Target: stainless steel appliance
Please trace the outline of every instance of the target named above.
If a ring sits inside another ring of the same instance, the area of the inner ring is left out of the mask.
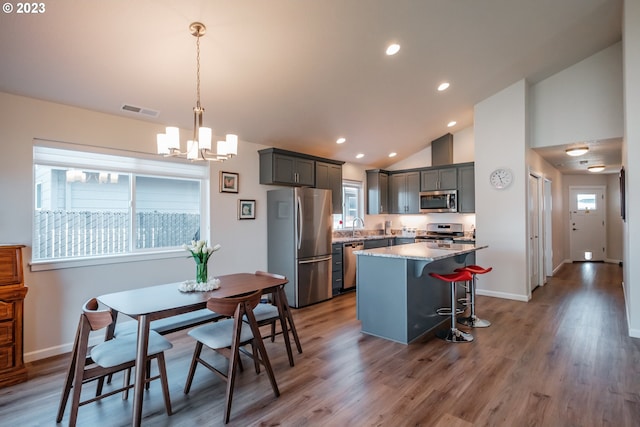
[[[268,270],[273,273],[284,274],[290,282],[284,287],[289,304],[293,307],[303,307],[332,297],[331,280],[332,262],[331,264],[332,213],[331,190],[294,187],[267,191],[268,227]]]
[[[364,249],[364,242],[353,242],[351,243],[345,243],[343,246],[343,289],[345,290],[354,288],[356,285],[356,255],[352,252]]]
[[[421,213],[457,212],[457,190],[439,190],[435,191],[419,192],[419,207]]]
[[[450,243],[455,241],[464,239],[464,228],[463,224],[455,223],[429,223],[427,226],[425,235],[416,236],[416,242],[421,241],[434,241],[438,243]]]

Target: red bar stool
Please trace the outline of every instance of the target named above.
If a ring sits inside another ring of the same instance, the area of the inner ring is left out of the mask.
[[[476,265],[470,265],[454,270],[457,272],[463,272],[465,271],[471,274],[471,278],[468,283],[468,291],[469,297],[468,304],[470,307],[470,315],[466,317],[460,317],[456,320],[460,323],[467,326],[477,328],[488,327],[492,324],[488,320],[484,320],[477,317],[475,313],[475,302],[476,286],[477,274],[484,274],[492,271],[492,267],[486,268]]]
[[[462,331],[456,328],[456,286],[457,282],[471,281],[472,277],[471,273],[467,271],[460,271],[449,274],[428,273],[433,277],[446,282],[450,283],[451,301],[451,307],[447,308],[442,308],[437,310],[438,314],[443,315],[449,315],[451,320],[450,329],[447,331],[439,331],[436,335],[440,338],[452,343],[469,342],[473,341],[474,337],[470,334]]]

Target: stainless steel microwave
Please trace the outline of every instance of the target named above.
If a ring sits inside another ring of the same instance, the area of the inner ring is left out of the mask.
[[[439,190],[435,191],[420,192],[419,196],[420,208],[420,213],[457,212],[457,190]]]

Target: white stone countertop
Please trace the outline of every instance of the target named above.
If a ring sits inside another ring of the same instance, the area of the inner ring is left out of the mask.
[[[372,256],[392,258],[400,258],[431,262],[442,259],[472,252],[489,247],[486,245],[451,243],[417,242],[416,243],[355,251],[354,254],[361,256]]]

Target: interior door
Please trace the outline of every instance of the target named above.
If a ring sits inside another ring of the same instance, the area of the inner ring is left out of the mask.
[[[540,285],[541,269],[541,260],[540,239],[541,235],[540,216],[541,205],[540,200],[539,177],[529,174],[529,254],[530,276],[530,292]]]
[[[595,187],[570,187],[570,220],[569,224],[570,236],[570,253],[572,261],[603,261],[606,253],[605,194],[605,187],[601,186]]]

